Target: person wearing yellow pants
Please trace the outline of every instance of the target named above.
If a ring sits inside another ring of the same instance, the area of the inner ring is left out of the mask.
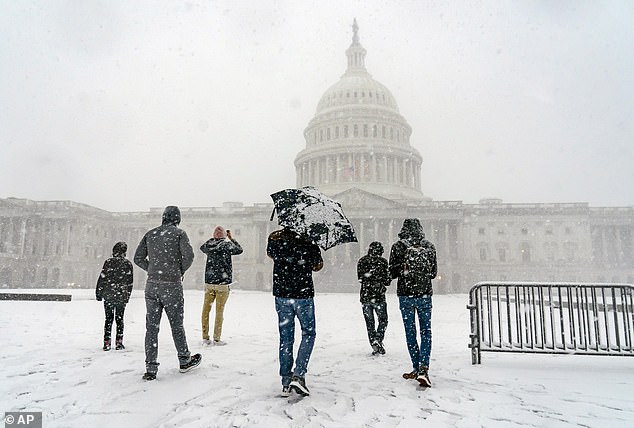
[[[232,281],[232,255],[240,255],[243,251],[240,245],[232,236],[230,230],[226,230],[221,226],[217,226],[213,233],[213,237],[204,243],[200,248],[207,256],[205,275],[205,293],[201,319],[202,325],[202,335],[203,343],[210,345],[222,345],[227,344],[221,339],[224,308],[230,293],[230,285]],[[213,335],[213,343],[209,338],[209,316],[214,300],[216,304],[216,311]]]
[[[205,284],[205,293],[202,314],[202,329],[203,341],[205,344],[224,345],[225,341],[221,341],[224,308],[230,293],[230,287],[226,284]],[[216,310],[213,334],[213,344],[209,337],[209,321],[211,308],[215,300],[216,304]]]

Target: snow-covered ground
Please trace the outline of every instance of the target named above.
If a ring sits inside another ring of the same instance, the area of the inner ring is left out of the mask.
[[[229,343],[223,347],[202,347],[200,337],[200,314],[203,292],[186,291],[186,329],[191,351],[203,353],[202,366],[188,373],[180,374],[167,320],[164,316],[160,338],[160,368],[157,381],[146,382],[141,379],[144,369],[143,339],[145,309],[141,291],[136,291],[126,310],[126,350],[102,352],[103,305],[93,300],[93,290],[73,291],[72,302],[0,302],[0,414],[5,411],[43,411],[44,427],[214,427],[251,426],[274,427],[394,427],[553,426],[634,427],[634,359],[623,357],[563,356],[483,353],[483,365],[471,366],[468,342],[468,316],[466,295],[434,296],[433,347],[430,374],[434,387],[424,391],[414,382],[400,378],[410,367],[396,296],[388,295],[390,321],[385,342],[387,355],[371,357],[357,294],[317,294],[317,339],[306,380],[312,395],[306,398],[279,398],[280,386],[277,355],[277,321],[271,294],[235,290],[226,307],[223,339]]]

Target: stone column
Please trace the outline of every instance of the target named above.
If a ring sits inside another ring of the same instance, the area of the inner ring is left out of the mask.
[[[24,255],[26,236],[26,218],[23,218],[21,222],[21,232],[20,251],[20,255]]]
[[[398,184],[398,162],[395,156],[394,155],[391,159],[392,165],[392,182],[396,184]]]
[[[371,157],[371,163],[370,167],[371,181],[373,182],[377,182],[377,163],[376,154],[372,154]]]
[[[348,156],[348,170],[346,171],[350,171],[349,167],[350,168],[352,168],[352,174],[350,174],[350,180],[347,181],[353,181],[355,172],[354,171],[354,160],[353,155],[351,152]]]
[[[420,165],[417,164],[415,170],[415,175],[416,189],[420,191],[421,189],[421,181],[420,183],[421,178],[421,174]]]
[[[341,177],[340,168],[341,170],[340,155],[338,154],[336,155],[335,156],[335,169],[336,167],[335,174],[335,181],[338,185],[341,181]]]
[[[307,167],[307,173],[308,177],[304,185],[307,185],[312,184],[313,176],[312,177],[313,172],[312,163],[311,159],[306,161]]]
[[[381,175],[384,182],[389,182],[388,175],[388,162],[387,155],[384,155],[382,158],[382,164],[383,172]]]

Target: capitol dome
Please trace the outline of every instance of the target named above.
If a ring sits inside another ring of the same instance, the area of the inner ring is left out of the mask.
[[[304,131],[306,148],[299,153],[295,160],[298,187],[309,185],[319,188],[323,192],[333,196],[352,188],[356,188],[394,200],[423,200],[420,179],[422,157],[409,143],[412,129],[400,112],[394,96],[385,86],[373,78],[365,68],[366,51],[359,42],[358,27],[355,20],[353,26],[353,42],[346,51],[347,67],[340,80],[326,90],[318,103],[315,115]]]
[[[371,106],[390,110],[397,113],[399,112],[397,104],[391,92],[382,84],[374,79],[367,73],[365,75],[351,74],[345,73],[339,81],[330,87],[321,98],[318,104],[316,114],[320,114],[329,109],[334,108],[339,108],[343,106],[354,106],[358,105]]]

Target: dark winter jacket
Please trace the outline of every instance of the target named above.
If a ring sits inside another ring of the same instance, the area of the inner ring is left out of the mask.
[[[397,295],[414,297],[429,296],[433,294],[432,284],[431,280],[436,277],[437,271],[437,266],[436,251],[434,245],[429,241],[425,239],[425,235],[418,219],[406,219],[401,230],[398,235],[400,239],[391,248],[389,263],[389,269],[391,277],[397,280]],[[410,246],[421,247],[425,249],[428,256],[429,270],[427,275],[423,278],[405,274],[405,258],[407,250]]]
[[[205,284],[230,284],[232,281],[232,261],[231,256],[241,254],[243,250],[239,243],[234,239],[225,239],[211,238],[200,247],[200,250],[207,255],[205,275]]]
[[[113,256],[105,261],[97,282],[96,291],[96,296],[97,300],[104,300],[111,303],[119,304],[128,302],[130,297],[133,285],[133,267],[131,262],[125,258],[127,246],[124,242],[117,242],[113,248]]]
[[[382,255],[384,251],[380,242],[372,242],[369,247],[368,254],[360,258],[357,265],[357,273],[358,279],[361,284],[360,295],[360,299],[361,303],[380,303],[385,301],[385,297],[386,287],[390,284],[391,280],[388,270],[388,261]]]
[[[180,222],[180,212],[177,207],[169,206],[164,210],[162,225],[147,232],[139,243],[134,256],[134,261],[137,265],[148,273],[148,280],[155,280],[180,283],[183,275],[192,264],[194,259],[194,254],[187,235],[185,231],[177,227]]]
[[[319,247],[289,229],[285,228],[271,233],[268,238],[267,249],[267,255],[274,260],[273,277],[273,295],[277,297],[302,299],[314,297],[314,287],[311,273],[319,270],[324,266]]]

